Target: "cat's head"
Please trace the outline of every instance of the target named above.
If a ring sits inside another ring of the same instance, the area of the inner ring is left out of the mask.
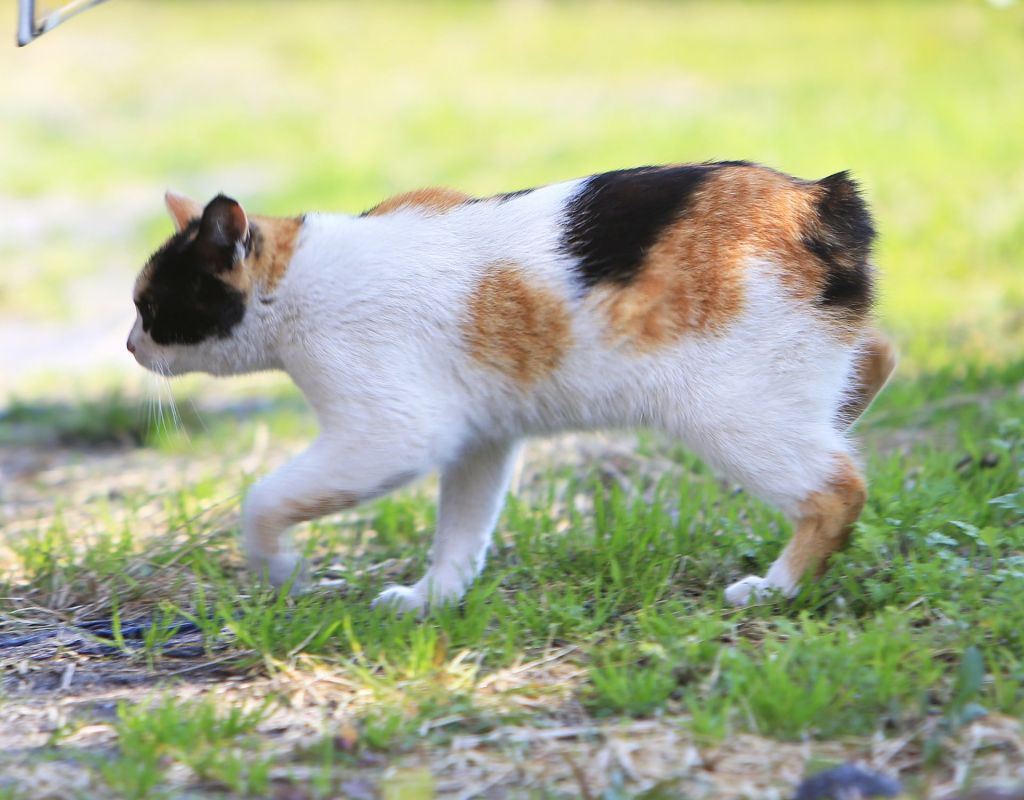
[[[242,342],[253,285],[253,231],[242,207],[232,199],[220,194],[204,206],[188,198],[169,191],[164,198],[177,231],[152,255],[136,279],[133,298],[137,313],[126,347],[143,367],[168,376],[196,370],[222,374],[248,371],[259,366],[248,363],[253,356],[251,343]]]

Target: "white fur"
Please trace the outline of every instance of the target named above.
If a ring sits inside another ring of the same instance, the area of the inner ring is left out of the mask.
[[[431,567],[416,585],[386,589],[376,600],[410,610],[460,598],[480,570],[508,484],[517,444],[526,436],[592,428],[652,426],[666,431],[756,495],[793,516],[802,500],[828,483],[837,455],[848,453],[848,443],[834,416],[850,383],[856,345],[844,344],[810,308],[789,298],[770,263],[747,263],[744,310],[725,331],[714,335],[686,334],[678,343],[646,355],[607,342],[607,320],[578,284],[571,260],[559,250],[563,208],[582,183],[570,181],[517,197],[458,206],[440,215],[413,208],[363,218],[329,215],[307,215],[291,264],[271,298],[251,297],[245,318],[228,340],[210,340],[197,346],[156,347],[137,323],[131,335],[139,362],[152,368],[162,358],[173,375],[195,369],[222,375],[264,369],[285,369],[306,395],[321,424],[322,434],[306,452],[253,486],[244,506],[243,540],[252,566],[277,584],[305,575],[287,540],[286,529],[309,516],[289,509],[290,502],[335,497],[372,498],[436,467],[442,471],[439,517]],[[559,369],[529,389],[469,358],[462,330],[468,301],[490,263],[512,261],[532,280],[563,299],[570,313],[572,343]],[[753,575],[727,588],[726,599],[738,605],[776,590],[791,595],[800,576],[789,575],[781,558],[763,579]]]

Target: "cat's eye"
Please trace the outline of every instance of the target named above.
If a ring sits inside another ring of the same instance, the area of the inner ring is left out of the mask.
[[[155,315],[155,307],[153,303],[149,302],[145,302],[135,301],[134,305],[142,319],[144,329],[148,329]]]

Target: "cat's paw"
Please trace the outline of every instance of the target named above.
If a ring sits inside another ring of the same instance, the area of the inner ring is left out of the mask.
[[[304,593],[309,588],[309,572],[307,563],[295,553],[286,552],[265,555],[251,554],[248,559],[249,568],[258,580],[266,580],[275,588],[281,588],[290,581],[290,594],[295,595]]]
[[[429,600],[418,584],[413,586],[405,586],[397,585],[389,587],[380,593],[371,604],[373,608],[393,609],[401,613],[423,613],[429,604]]]
[[[769,599],[773,595],[780,591],[779,587],[772,585],[767,579],[754,575],[750,575],[734,583],[727,587],[724,594],[727,602],[734,606],[743,606]]]
[[[457,580],[444,580],[429,574],[412,586],[392,586],[382,591],[372,603],[373,607],[391,607],[403,613],[415,612],[423,613],[430,607],[436,607],[459,601],[465,590],[464,584]]]

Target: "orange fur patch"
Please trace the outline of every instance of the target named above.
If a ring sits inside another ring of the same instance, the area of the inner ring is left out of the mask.
[[[855,377],[856,385],[854,395],[841,407],[838,417],[847,424],[851,424],[862,415],[886,383],[895,368],[897,361],[896,351],[892,344],[877,331],[873,331],[858,359]]]
[[[852,532],[852,527],[860,515],[867,498],[865,482],[859,471],[848,456],[842,456],[835,474],[824,489],[811,495],[801,506],[795,522],[795,531],[782,556],[791,575],[801,576],[809,572],[819,575],[826,569],[828,557],[846,545]]]
[[[400,194],[385,200],[367,212],[365,216],[377,216],[391,213],[403,208],[416,208],[432,214],[441,214],[472,199],[469,195],[449,188],[439,187],[419,189]]]
[[[571,340],[569,312],[563,300],[546,288],[529,282],[519,267],[512,262],[500,261],[490,264],[468,304],[468,315],[463,325],[463,332],[471,359],[482,365],[511,377],[527,388],[559,367]]]
[[[305,521],[315,519],[353,507],[358,503],[358,497],[353,492],[339,492],[333,494],[322,496],[292,498],[287,500],[285,504],[289,518],[295,522]]]
[[[165,194],[165,204],[177,231],[183,230],[191,220],[200,218],[203,211],[203,206],[193,199],[169,190]]]
[[[825,267],[803,244],[804,228],[814,216],[820,188],[762,167],[730,166],[715,172],[695,194],[685,213],[662,234],[650,250],[634,281],[623,287],[603,287],[593,293],[610,320],[609,338],[614,341],[626,340],[640,351],[649,351],[673,342],[687,332],[714,333],[722,330],[743,311],[743,272],[750,257],[760,257],[777,266],[781,280],[795,298],[811,303],[819,297],[825,278]]]
[[[253,249],[246,261],[246,270],[257,284],[266,290],[273,290],[284,275],[291,261],[303,220],[299,217],[274,218],[261,216],[252,218],[259,232],[258,241],[254,241]]]

